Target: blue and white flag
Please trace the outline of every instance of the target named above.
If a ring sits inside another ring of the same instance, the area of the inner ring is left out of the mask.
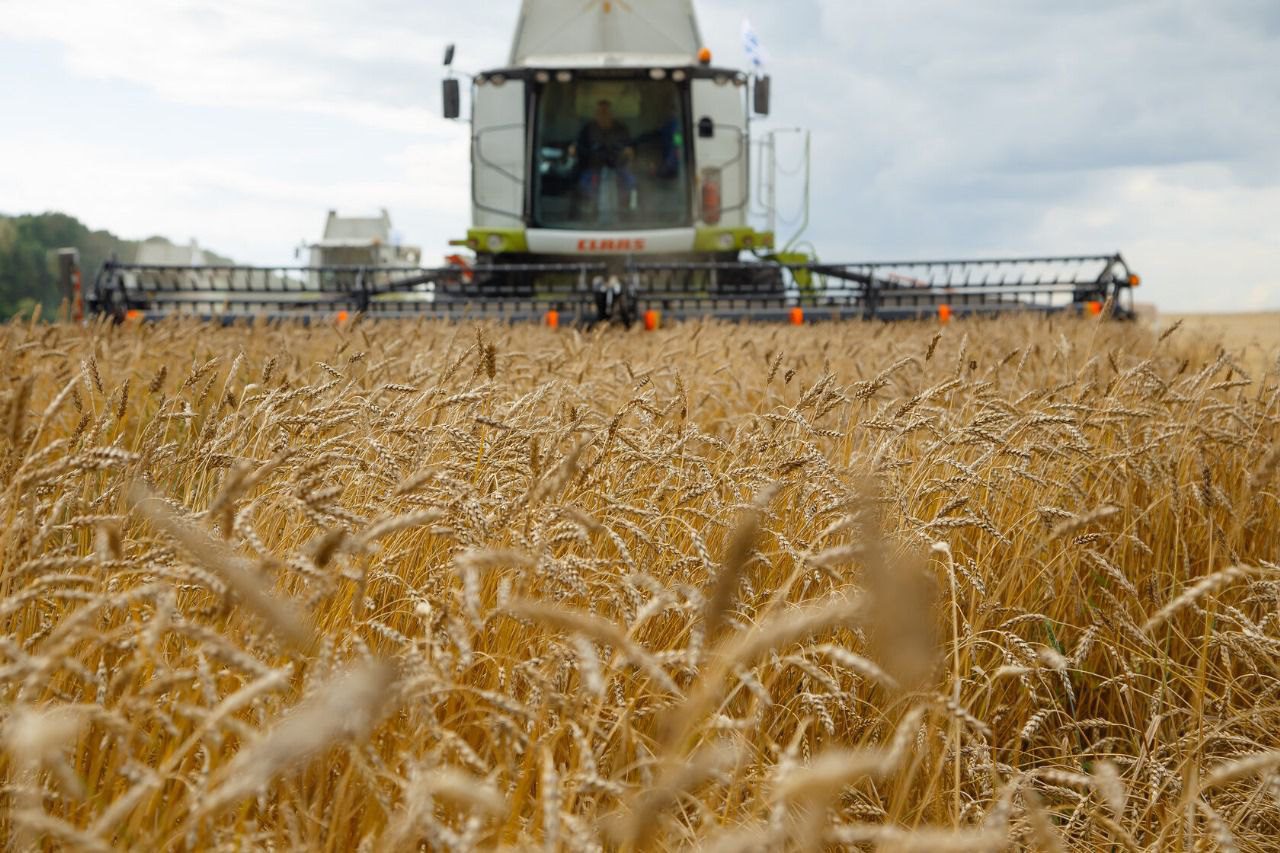
[[[759,71],[763,69],[767,56],[761,45],[760,41],[749,20],[744,18],[742,26],[742,38],[744,50],[754,70]]]

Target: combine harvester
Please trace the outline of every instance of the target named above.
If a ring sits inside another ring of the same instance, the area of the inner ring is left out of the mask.
[[[1132,287],[1140,283],[1120,255],[822,264],[813,257],[775,244],[778,145],[783,129],[752,137],[753,117],[770,113],[770,79],[715,65],[699,31],[691,0],[523,0],[509,63],[470,78],[472,227],[456,245],[473,253],[438,269],[370,264],[284,268],[167,266],[108,263],[97,276],[87,301],[98,312],[146,318],[183,314],[223,321],[257,317],[305,319],[359,312],[375,317],[425,317],[581,324],[706,317],[800,323],[827,319],[941,317],[1020,310],[1097,312],[1110,303],[1116,316],[1132,316]],[[462,93],[450,46],[445,56],[444,112],[450,120],[461,117]],[[808,136],[802,133],[804,197],[808,198]]]

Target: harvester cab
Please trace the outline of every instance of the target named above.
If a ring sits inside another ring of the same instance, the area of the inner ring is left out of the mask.
[[[624,261],[666,262],[668,275],[707,276],[697,265],[737,261],[743,251],[771,250],[775,235],[751,227],[751,111],[768,112],[768,81],[717,65],[702,40],[691,0],[654,0],[644,3],[568,0],[523,0],[508,65],[474,75],[471,89],[472,225],[462,243],[476,253],[478,267],[558,266],[590,262],[601,267],[594,280],[625,275]],[[457,84],[451,73],[445,84],[446,115],[458,113]],[[717,284],[738,288],[743,277],[726,270]],[[744,272],[753,282],[761,277],[757,270]],[[537,291],[537,283],[530,278],[524,289]],[[775,290],[783,279],[771,276]]]

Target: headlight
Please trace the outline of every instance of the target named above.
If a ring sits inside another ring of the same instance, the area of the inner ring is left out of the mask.
[[[730,250],[734,248],[735,244],[734,234],[727,232],[721,234],[718,239],[718,242],[721,249],[726,250]]]
[[[498,253],[504,248],[505,242],[504,238],[498,234],[490,234],[486,239],[486,246],[491,252]]]

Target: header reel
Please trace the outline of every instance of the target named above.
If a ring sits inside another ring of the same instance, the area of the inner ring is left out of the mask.
[[[485,319],[512,322],[541,322],[551,310],[567,324],[591,325],[605,321],[630,326],[648,310],[672,319],[711,317],[736,321],[795,322],[797,307],[807,322],[853,318],[891,320],[931,317],[944,312],[948,317],[1021,311],[1100,313],[1104,306],[1117,318],[1133,317],[1132,289],[1141,283],[1120,254],[1111,255],[851,263],[703,262],[624,258],[612,263],[586,262],[462,265],[428,268],[329,266],[325,267],[159,266],[106,263],[86,297],[89,309],[118,319],[187,316],[226,321],[255,319],[310,320],[359,312],[375,318]]]

